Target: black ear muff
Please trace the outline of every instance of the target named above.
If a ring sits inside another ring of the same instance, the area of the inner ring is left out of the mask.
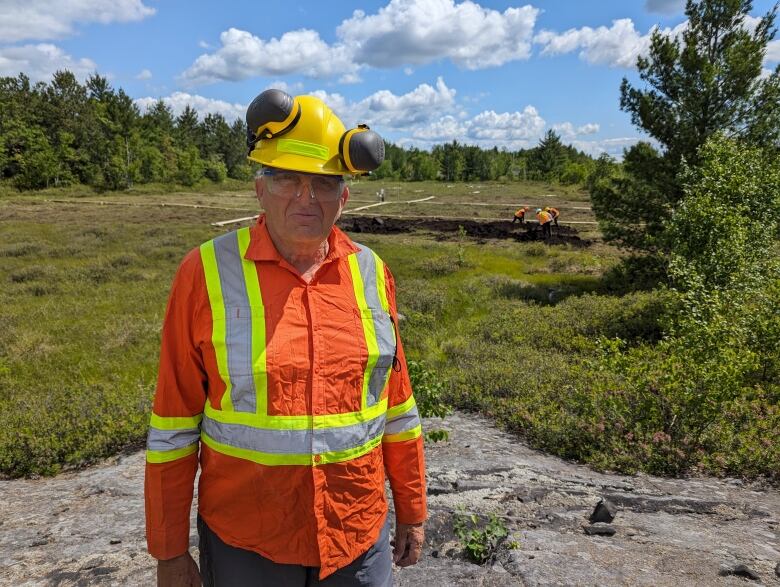
[[[294,97],[278,89],[269,89],[258,95],[249,106],[246,113],[247,133],[247,144],[250,152],[259,140],[278,137],[292,129],[297,123],[301,116],[301,106]]]
[[[339,144],[339,153],[346,168],[352,173],[365,173],[374,170],[380,166],[384,159],[385,152],[383,139],[375,132],[370,130],[367,125],[359,125],[358,127],[347,131],[342,135]]]

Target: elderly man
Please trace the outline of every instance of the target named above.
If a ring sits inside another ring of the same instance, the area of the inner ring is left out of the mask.
[[[372,170],[381,163],[384,152],[381,138],[364,126],[347,131],[330,109],[317,98],[270,90],[257,97],[248,110],[250,158],[262,165],[254,186],[264,212],[254,226],[219,236],[187,254],[175,277],[164,322],[159,377],[149,432],[145,489],[148,549],[158,561],[158,585],[293,586],[392,585],[392,561],[401,567],[415,564],[420,556],[426,512],[423,448],[420,425],[398,333],[393,277],[381,258],[334,227],[350,195],[343,176]],[[200,571],[189,553],[189,518],[195,476],[199,463],[198,516]],[[385,471],[390,482],[395,510],[395,544],[391,554],[385,488]]]

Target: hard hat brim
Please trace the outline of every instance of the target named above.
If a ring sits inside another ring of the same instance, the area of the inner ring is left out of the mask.
[[[247,158],[257,163],[280,169],[309,173],[331,175],[343,175],[349,173],[344,167],[338,155],[336,155],[327,160],[317,159],[300,155],[286,153],[278,154],[273,157],[263,157],[254,149]]]

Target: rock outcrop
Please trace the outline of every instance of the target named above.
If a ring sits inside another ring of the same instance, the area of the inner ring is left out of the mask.
[[[396,582],[400,587],[582,585],[646,585],[655,587],[689,585],[780,585],[775,569],[780,562],[780,493],[776,489],[711,478],[679,479],[604,474],[531,450],[481,417],[456,413],[443,422],[435,421],[429,427],[450,429],[450,440],[427,446],[430,515],[423,561],[415,567],[396,570]],[[145,551],[143,524],[143,453],[119,456],[97,467],[48,479],[0,481],[0,585],[154,585],[154,562]],[[470,563],[455,535],[453,523],[457,514],[497,515],[510,532],[486,566]],[[614,517],[610,522],[589,520],[600,499],[608,502]],[[196,549],[197,536],[193,533],[190,544]]]

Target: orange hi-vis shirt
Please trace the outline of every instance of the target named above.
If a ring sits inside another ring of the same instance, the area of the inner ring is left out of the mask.
[[[552,215],[547,212],[541,211],[543,212],[541,212],[537,214],[537,218],[540,224],[543,225],[549,223],[552,219]]]
[[[173,281],[163,326],[159,376],[149,431],[145,485],[146,531],[149,554],[159,559],[171,559],[188,551],[189,523],[194,481],[199,463],[198,510],[203,519],[225,543],[259,553],[275,562],[320,567],[320,579],[353,561],[376,542],[387,513],[384,479],[389,478],[398,523],[422,523],[426,517],[426,494],[422,435],[397,326],[394,280],[389,270],[374,252],[353,242],[335,226],[328,237],[329,250],[323,264],[308,285],[276,251],[262,215],[255,226],[224,235],[187,254]]]

